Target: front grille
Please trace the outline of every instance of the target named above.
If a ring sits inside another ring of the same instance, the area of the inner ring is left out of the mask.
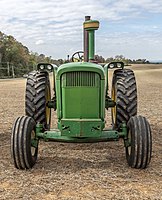
[[[97,85],[97,81],[96,77],[100,76],[99,75],[93,72],[77,71],[75,72],[67,72],[66,75],[66,86],[77,87],[87,86],[90,87],[95,87]]]

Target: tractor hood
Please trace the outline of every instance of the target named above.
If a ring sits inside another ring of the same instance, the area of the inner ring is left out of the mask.
[[[58,79],[60,80],[62,74],[67,72],[80,71],[94,72],[99,74],[101,80],[105,80],[105,76],[103,67],[100,65],[92,63],[84,62],[76,62],[72,63],[67,63],[62,65],[58,68],[56,77],[57,81]]]

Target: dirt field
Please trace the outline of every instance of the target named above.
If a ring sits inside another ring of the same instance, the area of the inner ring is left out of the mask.
[[[106,200],[111,199],[136,199],[141,200],[143,199],[158,200],[162,199],[162,65],[145,65],[143,66],[137,65],[131,67],[135,72],[138,88],[138,113],[147,117],[151,125],[153,138],[153,147],[152,160],[150,166],[144,170],[138,170],[128,167],[125,157],[125,152],[122,141],[105,143],[89,144],[76,144],[50,143],[41,142],[40,144],[38,161],[32,170],[25,171],[21,171],[14,168],[11,162],[10,153],[10,137],[12,124],[15,118],[24,114],[24,101],[25,79],[9,80],[0,80],[0,199],[14,200],[21,199],[25,200],[34,199],[44,199],[48,200],[53,199],[73,200],[88,199]]]

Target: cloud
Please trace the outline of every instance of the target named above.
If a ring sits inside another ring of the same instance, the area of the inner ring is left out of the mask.
[[[131,35],[123,34],[122,26],[130,30],[128,30],[136,40],[135,32],[138,36],[142,33],[137,29],[142,29],[145,37],[149,39],[156,37],[156,33],[160,28],[159,24],[151,25],[132,24],[132,20],[147,20],[151,14],[161,14],[162,10],[162,0],[104,0],[88,0],[84,1],[80,0],[66,0],[62,1],[58,0],[50,0],[46,1],[42,0],[0,0],[0,11],[1,31],[7,34],[11,34],[27,46],[31,50],[39,52],[40,45],[46,44],[43,50],[54,57],[61,57],[61,55],[66,55],[67,51],[71,49],[77,50],[82,49],[82,24],[85,15],[91,15],[93,18],[101,21],[102,30],[98,31],[99,39],[104,40],[100,36],[102,35],[108,41],[114,43],[119,40],[117,37],[123,38],[121,42],[126,41],[127,43],[131,42]],[[116,33],[114,26],[120,26],[117,24],[122,24],[118,30],[120,34],[115,37],[115,31]],[[127,21],[131,21],[131,24],[124,25]],[[111,29],[105,29],[109,24]],[[150,29],[155,30],[150,33]],[[114,31],[111,36],[110,31]],[[156,38],[156,42],[160,38]],[[106,50],[103,46],[103,51]],[[147,31],[151,34],[149,36]]]
[[[42,40],[37,40],[35,43],[36,45],[40,45],[44,44],[44,41]]]

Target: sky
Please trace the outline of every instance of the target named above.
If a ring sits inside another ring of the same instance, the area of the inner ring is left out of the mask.
[[[86,15],[90,15],[92,19],[100,21],[100,28],[96,32],[96,54],[101,55],[106,58],[115,56],[116,55],[122,55],[127,58],[134,59],[144,58],[148,60],[162,60],[162,0],[61,0],[0,0],[0,31],[8,35],[12,35],[13,36],[24,45],[28,47],[30,51],[41,53],[56,59],[66,59],[67,55],[71,55],[76,51],[83,50],[83,29],[82,29],[84,20]]]

